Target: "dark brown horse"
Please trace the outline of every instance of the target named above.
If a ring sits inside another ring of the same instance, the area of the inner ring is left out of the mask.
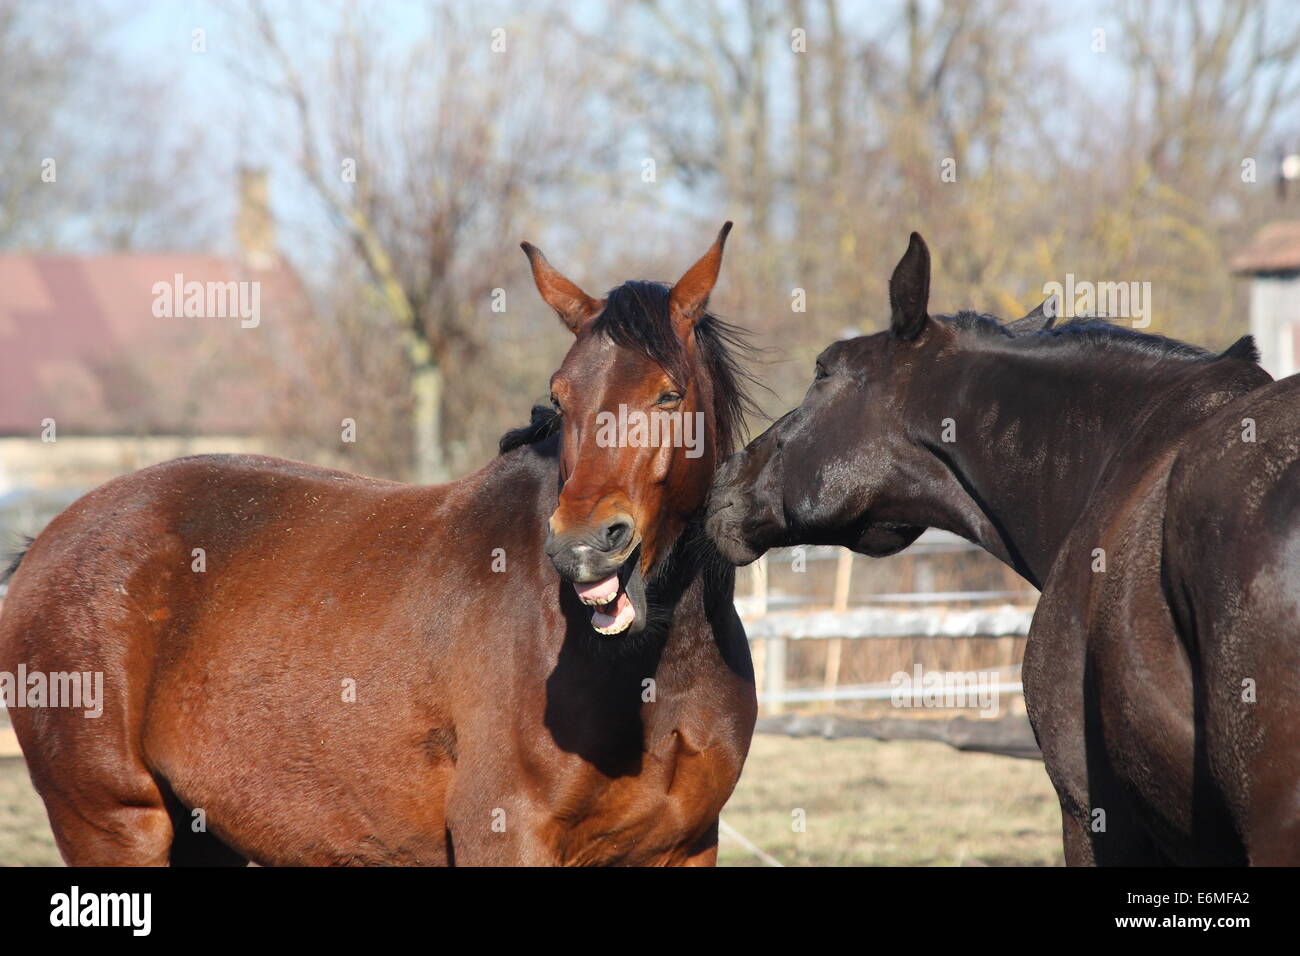
[[[502,454],[476,474],[446,485],[418,488],[260,456],[208,456],[169,462],[116,480],[85,496],[52,522],[20,561],[0,621],[0,667],[10,672],[103,672],[106,701],[98,719],[71,709],[14,707],[12,719],[64,859],[73,864],[259,863],[264,864],[713,864],[718,820],[748,751],[756,707],[747,643],[732,603],[733,573],[702,537],[699,515],[715,465],[728,450],[745,400],[732,330],[705,310],[722,258],[726,227],[708,253],[673,286],[630,281],[596,301],[554,271],[535,248],[525,245],[539,291],[577,338],[551,383],[557,410],[535,410],[533,423],[502,438]],[[599,441],[598,415],[620,409],[701,417],[694,443]]]
[[[707,526],[725,556],[744,564],[769,547],[800,542],[834,543],[874,556],[900,551],[929,526],[950,530],[982,545],[1042,590],[1024,659],[1024,688],[1030,716],[1061,805],[1066,858],[1071,864],[1300,863],[1300,376],[1271,384],[1248,337],[1220,354],[1100,322],[1074,320],[1057,327],[1040,310],[1008,327],[981,315],[928,316],[929,255],[916,234],[890,282],[890,331],[833,344],[817,360],[816,377],[802,404],[726,463],[715,482]]]

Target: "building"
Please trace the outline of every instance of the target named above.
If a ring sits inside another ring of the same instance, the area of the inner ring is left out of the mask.
[[[1230,264],[1235,273],[1250,278],[1250,330],[1260,351],[1262,366],[1277,379],[1300,372],[1300,221],[1280,221],[1263,227],[1244,250],[1232,259]]]
[[[30,533],[75,496],[115,476],[160,461],[193,453],[261,451],[278,375],[295,360],[294,342],[312,331],[308,297],[299,276],[277,249],[264,172],[245,170],[240,173],[240,206],[236,231],[238,253],[233,256],[160,252],[89,255],[41,253],[0,255],[0,554],[18,533]]]

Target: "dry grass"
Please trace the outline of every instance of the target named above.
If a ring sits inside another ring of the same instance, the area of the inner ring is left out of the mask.
[[[0,757],[0,864],[8,866],[54,866],[62,863],[54,843],[42,803],[32,787],[24,762],[20,756]]]
[[[725,821],[786,865],[1061,865],[1058,810],[1053,792],[1040,763],[981,754],[961,753],[939,743],[911,741],[883,742],[860,740],[829,741],[758,735],[740,785],[724,813]],[[59,865],[41,801],[32,788],[21,758],[0,758],[0,865]],[[721,849],[721,865],[756,865],[757,859],[725,837]],[[792,832],[792,810],[806,811],[806,832]]]
[[[1059,811],[1053,789],[1040,762],[957,751],[944,744],[924,741],[819,740],[756,735],[741,782],[723,814],[724,821],[785,865],[1063,865]],[[733,841],[723,838],[720,855],[721,865],[759,865],[758,859]],[[792,831],[792,811],[805,810],[806,832]]]

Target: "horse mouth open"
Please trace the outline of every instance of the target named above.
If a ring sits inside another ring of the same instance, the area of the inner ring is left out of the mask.
[[[596,632],[608,636],[643,630],[646,622],[645,588],[639,561],[640,551],[639,545],[617,573],[597,581],[582,583],[573,582],[573,587],[580,601],[592,608],[591,625]]]

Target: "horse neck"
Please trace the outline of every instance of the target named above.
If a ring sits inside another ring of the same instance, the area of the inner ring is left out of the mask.
[[[1117,467],[1141,467],[1178,438],[1182,425],[1205,416],[1205,408],[1191,397],[1190,381],[1214,366],[1169,358],[1090,355],[1055,350],[1017,351],[1005,348],[956,355],[936,381],[927,379],[920,421],[925,422],[922,442],[941,476],[918,524],[943,528],[973,540],[1041,589],[1067,537],[1094,503],[1094,492]],[[944,419],[952,419],[956,440],[944,441]]]

